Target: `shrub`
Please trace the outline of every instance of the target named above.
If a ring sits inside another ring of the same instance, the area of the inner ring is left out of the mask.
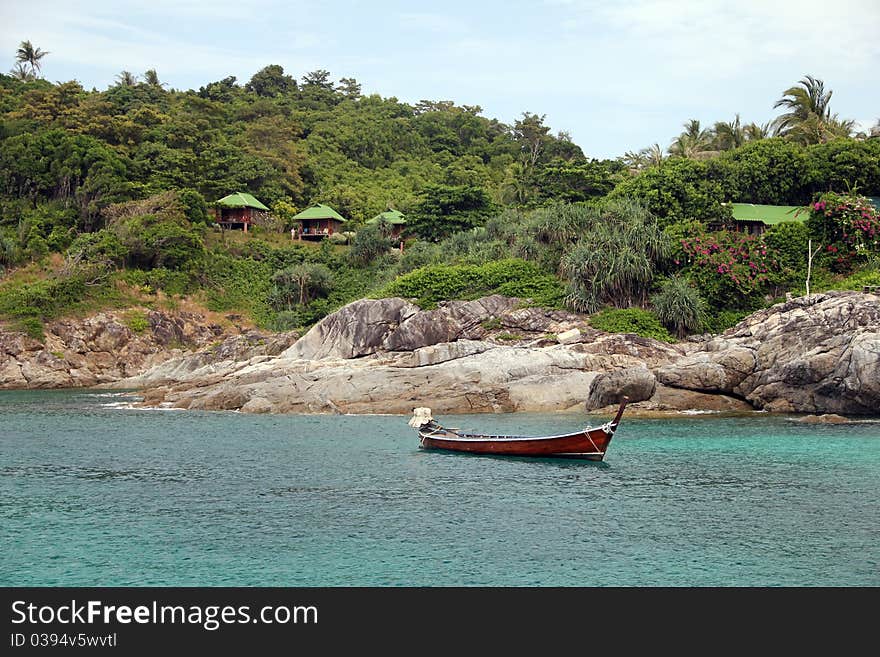
[[[763,296],[782,271],[777,260],[760,238],[746,234],[723,231],[711,232],[699,232],[679,241],[673,257],[675,264],[680,266],[712,308],[740,309],[745,310],[760,306]]]
[[[115,233],[107,229],[103,229],[97,232],[81,234],[74,239],[68,248],[67,253],[70,258],[92,262],[101,261],[106,261],[115,265],[121,265],[127,256],[128,250],[122,243]]]
[[[704,317],[703,329],[708,332],[713,333],[721,333],[737,324],[751,313],[748,311],[728,311],[723,310],[715,313],[707,314]]]
[[[0,314],[9,317],[32,317],[48,319],[76,305],[85,299],[87,292],[85,282],[78,275],[68,277],[58,277],[17,285],[11,285],[0,290]]]
[[[285,309],[291,312],[293,305],[304,305],[316,298],[327,296],[333,287],[333,274],[326,266],[318,263],[303,263],[286,268],[275,273],[272,277],[273,290],[270,294],[270,303],[275,309],[280,310]]]
[[[433,243],[422,241],[417,241],[405,247],[404,251],[398,262],[396,270],[398,274],[405,274],[422,267],[439,263],[442,259],[442,252],[438,245]]]
[[[194,224],[206,224],[213,223],[213,214],[209,215],[208,208],[204,198],[197,190],[188,188],[179,190],[177,192],[178,199],[184,214],[189,221]]]
[[[368,225],[359,230],[353,240],[350,251],[350,257],[355,264],[363,265],[367,265],[380,256],[388,252],[391,247],[391,243],[389,239],[383,235],[377,226],[373,225]]]
[[[14,327],[31,338],[42,342],[45,340],[44,327],[43,321],[37,317],[26,317],[16,322]]]
[[[42,236],[35,234],[28,239],[25,249],[25,255],[35,260],[45,257],[49,252],[49,246],[46,240]]]
[[[434,265],[420,268],[393,281],[377,293],[378,297],[400,296],[417,299],[417,303],[425,308],[435,307],[437,302],[450,299],[474,299],[494,293],[530,299],[534,305],[553,307],[559,307],[565,293],[563,286],[555,277],[543,273],[535,264],[517,259],[507,259],[487,263],[483,265]]]
[[[135,333],[141,334],[148,329],[150,325],[147,316],[143,311],[135,310],[129,312],[125,318],[125,322],[126,326]]]
[[[597,329],[612,333],[630,333],[667,342],[675,342],[672,337],[652,312],[638,308],[631,308],[627,309],[605,309],[589,318],[590,325]]]
[[[852,290],[861,291],[866,286],[880,286],[880,271],[876,270],[864,270],[850,276],[842,281],[830,285],[830,288],[842,290]]]
[[[806,224],[794,221],[786,221],[769,227],[765,232],[763,238],[765,244],[782,267],[794,270],[806,269],[808,238],[809,240],[809,231]]]
[[[871,254],[880,253],[880,214],[867,197],[854,195],[842,195],[829,192],[823,195],[812,205],[807,225],[813,239],[818,241],[823,247],[823,259],[834,272],[848,272],[858,263],[867,259]]]
[[[561,263],[561,270],[571,283],[572,292],[565,302],[572,308],[582,312],[595,312],[604,302],[620,307],[645,304],[657,267],[664,263],[669,253],[669,239],[660,229],[655,217],[642,204],[626,199],[620,199],[603,204],[598,222],[580,238],[576,246],[565,254]]]
[[[265,325],[269,322],[272,314],[266,299],[271,288],[270,276],[272,271],[269,264],[249,258],[237,258],[215,253],[208,260],[203,271],[203,284],[207,291],[207,307],[211,310],[221,312],[234,310],[248,312],[258,324]]]
[[[183,295],[193,291],[195,283],[188,273],[161,268],[147,270],[134,269],[125,271],[122,276],[124,281],[131,285],[136,285],[146,289],[147,292],[155,293],[158,289],[170,295]]]
[[[706,305],[699,292],[685,279],[674,276],[662,283],[660,292],[652,297],[652,303],[656,314],[661,323],[674,332],[679,339],[684,338],[687,333],[700,330],[704,323]]]

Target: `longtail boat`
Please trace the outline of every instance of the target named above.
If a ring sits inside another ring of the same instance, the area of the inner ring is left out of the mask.
[[[623,397],[614,419],[598,427],[589,427],[577,432],[557,435],[539,436],[495,435],[462,432],[458,429],[446,428],[433,419],[430,408],[421,407],[413,409],[413,415],[408,424],[418,430],[421,448],[489,455],[502,455],[524,457],[562,457],[602,461],[613,436],[619,424],[628,401],[628,397]]]

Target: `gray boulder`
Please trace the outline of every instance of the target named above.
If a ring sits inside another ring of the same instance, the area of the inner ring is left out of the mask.
[[[338,311],[324,318],[293,345],[282,353],[282,357],[312,360],[340,358],[347,359],[365,356],[377,352],[388,336],[398,328],[404,321],[418,312],[418,307],[400,298],[364,299],[349,304]]]
[[[648,400],[654,395],[656,384],[656,376],[643,366],[637,366],[600,374],[593,380],[586,403],[587,411],[618,403],[625,395],[632,403]]]
[[[880,408],[880,300],[877,296],[853,292],[833,292],[792,300],[755,313],[720,337],[704,343],[699,351],[657,369],[658,380],[665,385],[703,392],[717,392],[743,398],[757,408],[780,412],[876,414]]]

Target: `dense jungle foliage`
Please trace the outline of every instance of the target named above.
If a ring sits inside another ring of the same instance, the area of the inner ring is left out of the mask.
[[[663,337],[725,328],[747,312],[805,287],[808,242],[819,249],[812,270],[812,290],[880,284],[880,218],[867,196],[880,196],[880,137],[852,134],[852,123],[838,119],[826,106],[793,105],[772,127],[720,122],[705,130],[692,120],[666,152],[656,146],[612,160],[591,159],[563,132],[553,134],[541,115],[526,112],[512,126],[483,116],[481,108],[425,99],[414,105],[363,93],[357,81],[320,70],[295,78],[276,65],[267,66],[242,85],[233,76],[187,91],[168,89],[151,70],[140,80],[126,71],[106,91],[86,90],[77,82],[50,83],[21,64],[16,74],[0,77],[0,317],[37,336],[44,320],[107,306],[173,304],[184,296],[217,312],[243,314],[259,326],[278,330],[308,326],[346,302],[365,296],[403,295],[424,305],[496,292],[521,297],[531,303],[594,313],[605,309],[642,309],[666,326],[646,321],[643,313],[602,315],[599,324]],[[801,220],[774,225],[759,237],[733,231],[729,202],[804,206]],[[213,201],[236,191],[248,191],[272,209],[248,235],[214,225]],[[290,241],[293,215],[315,203],[326,203],[348,219],[344,234],[318,244]],[[367,225],[365,221],[391,207],[407,215],[403,248],[385,224]],[[804,100],[791,88],[782,99]],[[821,83],[808,77],[800,85]]]

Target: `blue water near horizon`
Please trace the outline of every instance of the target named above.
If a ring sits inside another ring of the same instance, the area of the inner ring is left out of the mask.
[[[603,463],[482,457],[418,450],[415,433],[401,416],[308,416],[130,409],[124,395],[84,391],[0,392],[0,586],[878,586],[880,576],[880,422],[809,426],[781,416],[693,417],[652,420],[625,417]],[[502,433],[538,434],[580,428],[588,419],[580,414],[505,414],[443,417],[455,426]]]

